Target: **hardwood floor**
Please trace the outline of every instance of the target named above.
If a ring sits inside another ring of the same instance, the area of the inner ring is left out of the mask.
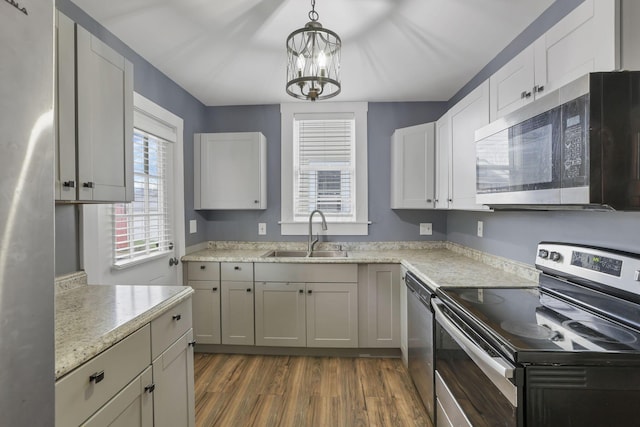
[[[261,356],[197,353],[195,357],[195,379],[196,425],[200,427],[220,426],[301,427],[357,427],[362,426],[395,427],[432,426],[423,406],[400,359],[281,356]]]

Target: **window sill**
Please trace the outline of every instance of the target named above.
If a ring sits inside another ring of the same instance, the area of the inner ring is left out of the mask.
[[[146,263],[152,261],[166,257],[173,253],[171,251],[165,251],[153,254],[142,257],[136,258],[132,260],[122,261],[118,264],[114,264],[111,266],[111,270],[123,270]]]
[[[314,221],[313,234],[328,235],[326,236],[337,235],[368,235],[368,227],[371,222],[339,223],[328,223],[328,230],[325,231],[321,229],[320,225]],[[309,235],[308,222],[287,222],[281,221],[281,235]]]

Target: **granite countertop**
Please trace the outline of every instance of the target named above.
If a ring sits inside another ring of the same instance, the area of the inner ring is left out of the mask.
[[[275,249],[302,249],[299,244],[263,243],[225,242],[212,242],[207,249],[194,252],[182,257],[183,261],[294,263],[400,263],[434,289],[441,286],[474,287],[501,286],[536,286],[539,272],[532,266],[482,252],[449,242],[423,242],[343,243],[317,247],[321,250],[336,250],[338,246],[349,253],[347,258],[323,258],[263,257],[268,251]]]
[[[137,286],[85,285],[58,292],[55,298],[56,315],[55,324],[55,376],[56,380],[113,345],[160,315],[165,311],[190,297],[193,291],[190,287],[176,286]]]

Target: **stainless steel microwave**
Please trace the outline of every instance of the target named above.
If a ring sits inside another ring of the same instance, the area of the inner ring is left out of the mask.
[[[591,73],[476,131],[476,199],[478,203],[504,209],[594,209],[640,210],[640,71]]]

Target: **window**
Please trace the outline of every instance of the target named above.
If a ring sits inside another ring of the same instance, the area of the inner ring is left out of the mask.
[[[367,202],[367,162],[366,103],[337,103],[303,104],[296,103],[281,105],[282,121],[282,193],[282,210],[281,235],[307,234],[309,214],[317,208],[323,212],[329,224],[326,234],[337,235],[366,235],[368,231]]]
[[[114,262],[116,266],[126,264],[169,251],[173,248],[167,189],[167,161],[166,150],[168,142],[138,129],[134,129],[133,144],[134,156],[134,201],[126,204],[120,203],[113,205],[114,239]]]

